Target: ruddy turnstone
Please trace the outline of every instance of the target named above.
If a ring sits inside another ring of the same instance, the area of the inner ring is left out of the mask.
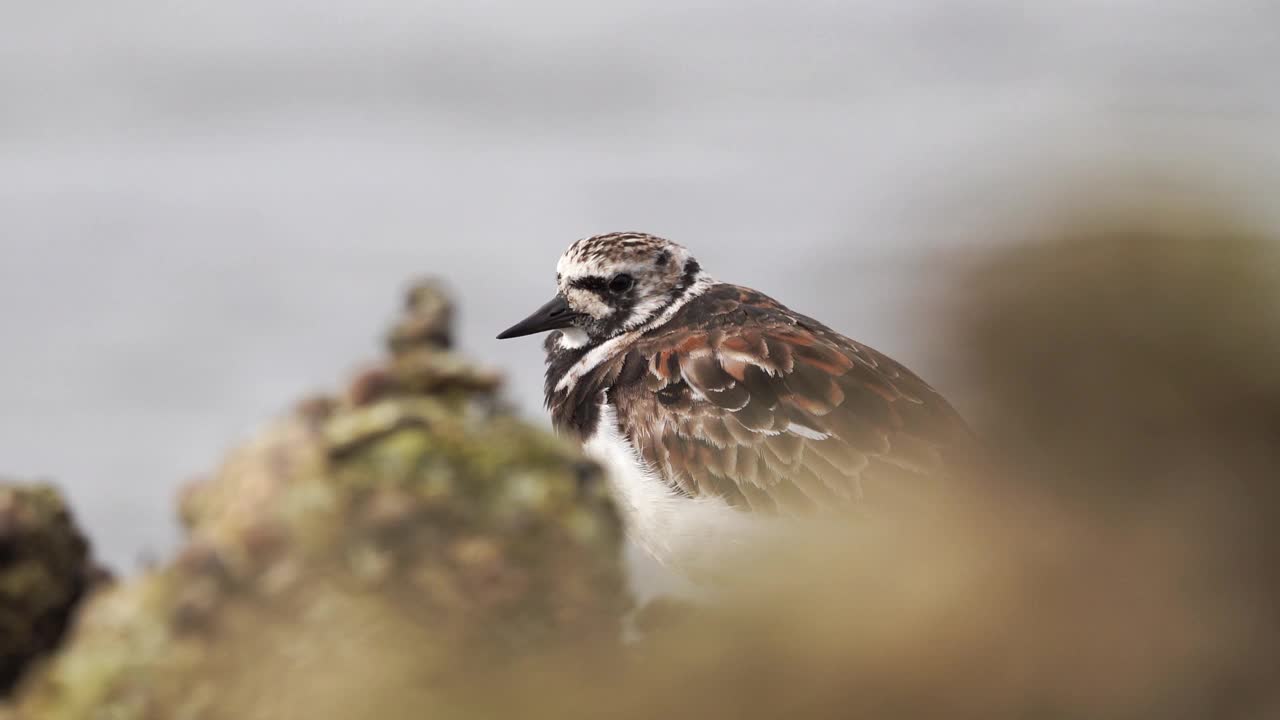
[[[801,517],[840,508],[874,508],[923,491],[948,471],[947,453],[971,438],[965,423],[942,396],[903,365],[754,290],[713,280],[684,246],[648,234],[627,232],[589,237],[573,243],[558,260],[556,297],[497,337],[502,340],[548,331],[545,400],[557,429],[578,437],[587,453],[605,466],[632,538],[658,560],[688,576],[716,563],[723,550],[758,535],[765,517]]]

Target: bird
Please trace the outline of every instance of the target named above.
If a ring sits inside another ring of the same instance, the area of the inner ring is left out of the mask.
[[[497,337],[507,339],[547,332],[544,396],[555,430],[580,441],[585,455],[603,465],[630,539],[662,565],[690,578],[712,571],[731,552],[760,537],[780,519],[795,521],[842,512],[864,513],[908,504],[953,473],[954,458],[973,442],[970,427],[946,399],[904,365],[753,289],[714,280],[685,246],[643,232],[615,232],[579,239],[566,249],[556,264],[557,295]]]

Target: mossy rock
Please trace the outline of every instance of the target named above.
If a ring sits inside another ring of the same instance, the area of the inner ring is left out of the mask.
[[[97,597],[87,608],[65,652],[26,687],[19,706],[24,718],[58,720],[97,718],[415,717],[447,707],[449,694],[482,671],[567,651],[618,646],[621,618],[629,605],[621,559],[622,531],[599,470],[567,443],[508,415],[495,391],[496,377],[442,348],[406,347],[402,337],[396,355],[361,375],[339,396],[312,398],[231,454],[218,473],[186,490],[181,507],[192,538],[173,563]]]

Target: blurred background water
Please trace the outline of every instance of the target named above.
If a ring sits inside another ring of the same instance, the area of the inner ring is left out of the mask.
[[[1222,193],[1265,207],[1280,187],[1280,4],[1235,0],[1096,0],[1034,5],[1008,0],[815,2],[589,3],[231,0],[183,3],[51,0],[0,6],[0,474],[52,477],[66,489],[106,561],[125,569],[144,553],[165,554],[176,536],[172,498],[179,482],[214,465],[226,449],[307,391],[329,386],[370,355],[407,279],[418,274],[443,274],[458,294],[463,349],[506,370],[515,400],[539,422],[541,355],[537,341],[496,342],[492,336],[548,297],[558,253],[574,238],[607,230],[643,229],[683,242],[720,278],[754,286],[946,382],[946,350],[921,314],[931,269],[950,261],[993,220],[1007,220],[1056,187],[1042,179],[1090,172],[1094,166],[1186,162]]]

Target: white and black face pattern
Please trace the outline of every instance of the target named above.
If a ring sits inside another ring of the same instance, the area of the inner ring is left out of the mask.
[[[679,300],[701,275],[701,268],[685,247],[661,238],[641,233],[614,233],[579,240],[568,248],[557,263],[557,281],[559,293],[578,316],[573,327],[565,330],[560,339],[561,346],[570,348],[605,339],[636,328],[657,317]]]

